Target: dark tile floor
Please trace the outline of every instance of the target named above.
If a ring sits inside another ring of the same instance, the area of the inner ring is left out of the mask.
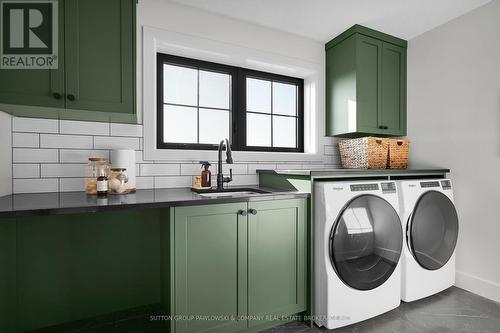
[[[496,333],[500,332],[500,304],[455,287],[453,287],[436,295],[411,303],[402,303],[400,307],[387,313],[360,323],[334,330],[327,330],[316,326],[312,328],[301,322],[293,322],[260,332],[263,333],[321,333],[325,332],[340,333],[384,333],[388,332],[401,333],[456,333],[487,332]],[[129,317],[125,319],[117,319],[124,315],[119,313],[111,323],[105,317],[100,323],[96,320],[90,321],[84,325],[76,323],[71,327],[50,328],[36,331],[36,333],[157,333],[164,332],[161,321],[151,321],[149,315],[142,314]]]
[[[343,333],[383,333],[390,332],[415,333],[430,332],[443,333],[500,332],[500,304],[458,288],[453,287],[438,294],[425,299],[409,303],[402,303],[400,307],[387,313],[360,323],[334,330],[328,330],[316,327],[310,328],[299,322],[294,322],[262,332],[269,333],[318,333],[322,332]]]

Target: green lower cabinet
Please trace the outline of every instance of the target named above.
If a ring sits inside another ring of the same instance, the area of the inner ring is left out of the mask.
[[[173,315],[179,316],[179,320],[173,320],[173,331],[178,333],[215,332],[213,333],[233,332],[246,328],[247,322],[237,317],[247,315],[247,296],[246,292],[247,278],[246,263],[247,241],[247,218],[238,212],[247,210],[246,203],[223,204],[175,208],[174,235],[174,250],[172,262],[174,266],[174,294]]]
[[[0,219],[0,332],[5,333],[12,333],[17,332],[16,317],[17,319],[16,306],[17,298],[16,289],[17,291],[16,282],[16,223],[15,219]]]
[[[31,217],[18,217],[17,222],[17,301],[18,333],[90,318],[98,317],[102,318],[114,312],[160,303],[160,214],[158,210],[150,209],[111,212]]]
[[[171,321],[171,331],[176,333],[257,331],[262,328],[278,325],[280,317],[295,314],[306,311],[306,202],[302,199],[292,199],[245,203],[236,203],[174,208],[170,228],[172,242],[170,264],[172,277],[170,294],[172,298],[170,313],[176,320]]]
[[[305,201],[301,199],[294,200],[280,200],[249,203],[250,211],[256,214],[249,214],[248,223],[248,299],[249,327],[269,324],[284,316],[295,314],[306,310],[306,212]]]

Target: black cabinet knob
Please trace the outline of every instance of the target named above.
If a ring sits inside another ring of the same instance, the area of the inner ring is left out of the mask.
[[[380,124],[379,129],[388,129],[388,126],[382,125],[381,126]]]
[[[53,92],[53,97],[58,100],[62,98],[61,94],[56,92],[54,94]]]
[[[69,101],[74,101],[75,100],[75,96],[73,94],[69,94],[68,93],[67,98]]]
[[[255,209],[249,209],[249,213],[253,215],[256,215],[257,214],[257,210]]]
[[[242,216],[246,216],[247,214],[248,213],[244,210],[240,210],[239,209],[238,214]]]

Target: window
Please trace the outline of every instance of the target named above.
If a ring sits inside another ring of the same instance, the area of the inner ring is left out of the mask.
[[[157,53],[157,94],[158,98],[157,131],[157,148],[174,149],[216,149],[220,140],[227,137],[230,141],[233,150],[292,152],[303,152],[303,80],[269,73],[259,72],[241,68]]]

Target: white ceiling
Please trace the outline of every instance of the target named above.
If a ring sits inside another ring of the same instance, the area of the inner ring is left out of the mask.
[[[463,14],[487,3],[492,0],[172,0],[176,2],[216,13],[236,19],[254,23],[321,41],[326,42],[354,24],[364,25],[404,39],[410,39]]]

